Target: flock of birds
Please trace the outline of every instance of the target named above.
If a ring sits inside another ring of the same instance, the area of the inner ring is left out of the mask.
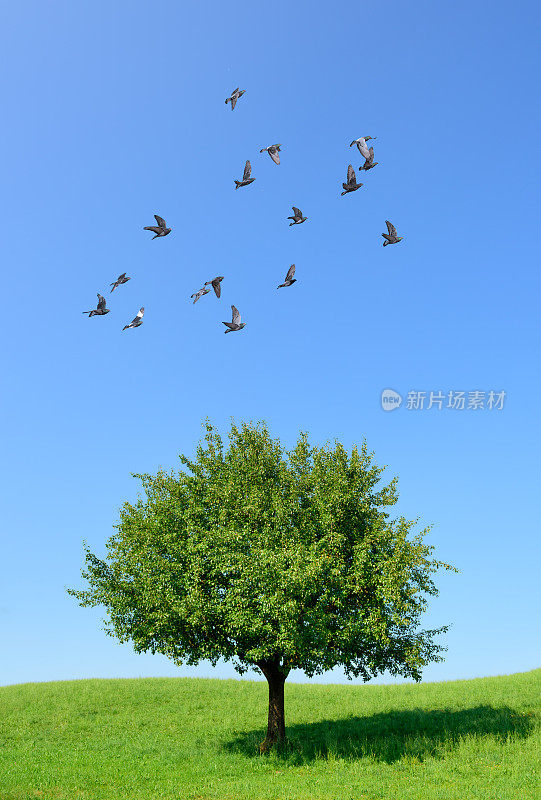
[[[377,137],[365,136],[352,141],[350,147],[356,145],[366,162],[358,168],[363,172],[374,168],[379,163],[374,161],[374,147],[368,148],[366,142]],[[217,298],[221,295],[221,282],[225,276],[219,276],[207,282],[195,293],[191,295],[194,304],[211,290],[207,286],[212,286]],[[349,163],[346,182],[342,184],[343,190],[341,196],[357,190],[362,187],[364,183],[358,183],[353,166]],[[161,216],[155,214],[156,225],[142,228],[154,233],[153,239],[168,235],[172,230]],[[247,323],[242,323],[238,309],[232,304],[232,322],[222,322],[226,327],[225,333],[242,330]],[[395,226],[386,219],[387,233],[382,234],[384,239],[383,246],[400,242],[403,237],[398,237]],[[251,177],[251,162],[246,160],[242,181],[235,180],[235,189],[251,184],[256,179]],[[106,298],[98,293],[98,301],[97,308],[83,313],[89,316],[108,314],[110,310],[106,306]],[[275,164],[280,165],[280,144],[274,144],[260,150],[260,153],[267,152]],[[299,208],[292,206],[293,215],[288,217],[292,221],[289,226],[303,223],[308,219]],[[290,287],[295,281],[295,263],[289,267],[284,282],[276,288]],[[230,103],[233,111],[238,100],[246,91],[237,87],[225,101],[226,104]],[[143,321],[144,307],[142,307],[130,323],[124,326],[123,330],[140,326]],[[111,291],[132,279],[123,272],[111,285]]]

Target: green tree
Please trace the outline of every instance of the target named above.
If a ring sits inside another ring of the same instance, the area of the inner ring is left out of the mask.
[[[311,447],[304,432],[289,452],[270,436],[265,423],[232,425],[227,449],[216,429],[207,420],[205,440],[199,444],[194,461],[181,454],[181,472],[133,475],[141,480],[147,499],[122,505],[116,530],[107,543],[108,561],[100,560],[85,547],[87,590],[67,590],[85,606],[105,605],[109,615],[105,631],[123,642],[132,641],[136,652],[161,652],[178,665],[237,658],[234,667],[240,674],[257,667],[268,680],[269,698],[267,736],[260,746],[261,753],[285,739],[284,684],[291,669],[302,669],[309,677],[342,665],[348,678],[361,675],[365,682],[385,670],[421,681],[421,668],[431,661],[442,661],[432,637],[448,630],[448,625],[435,630],[417,630],[419,617],[427,605],[422,593],[439,594],[429,575],[440,567],[459,572],[451,565],[426,559],[433,547],[421,544],[428,527],[409,542],[406,537],[417,521],[391,520],[386,509],[397,502],[396,477],[384,488],[377,488],[384,468],[374,464],[365,442],[349,454],[341,444]]]

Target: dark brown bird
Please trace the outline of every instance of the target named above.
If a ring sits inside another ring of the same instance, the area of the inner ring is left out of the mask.
[[[280,164],[280,158],[279,154],[281,146],[280,144],[275,144],[260,150],[260,153],[267,151],[271,158],[275,164]]]
[[[219,276],[210,281],[205,282],[204,286],[211,285],[217,297],[220,298],[221,294],[221,288],[220,284],[224,277],[225,276]]]
[[[296,280],[293,276],[295,272],[295,264],[291,264],[285,278],[285,282],[277,287],[278,288],[287,287],[292,285]]]
[[[381,234],[385,240],[383,243],[384,247],[390,244],[397,243],[401,241],[405,237],[399,237],[396,230],[395,226],[391,222],[387,220],[386,223],[388,231],[388,234]]]
[[[249,160],[247,160],[245,165],[243,177],[242,181],[234,181],[236,185],[235,189],[252,183],[255,179],[250,177],[251,173],[251,165]]]
[[[367,170],[371,169],[376,166],[380,162],[374,162],[374,148],[370,146],[369,151],[369,156],[365,160],[364,164],[359,167],[360,170]]]
[[[288,219],[294,220],[290,224],[290,226],[296,224],[300,224],[305,221],[308,217],[303,216],[302,212],[297,208],[293,206],[292,208],[294,212],[294,216],[289,216]]]
[[[150,226],[144,227],[144,230],[148,230],[153,232],[156,234],[152,239],[165,236],[171,232],[171,228],[167,228],[165,220],[158,215],[154,214],[158,226]]]
[[[234,109],[237,101],[245,92],[247,90],[241,90],[238,86],[232,93],[230,97],[226,98],[225,103],[231,102],[231,106],[232,110]]]
[[[90,317],[94,315],[106,315],[111,310],[106,308],[106,300],[101,294],[97,293],[98,300],[97,309],[83,312],[82,313],[86,314]]]
[[[232,332],[240,330],[244,327],[246,323],[241,323],[241,317],[239,312],[237,308],[233,305],[231,305],[232,313],[232,322],[223,322],[223,324],[227,326],[226,334]]]
[[[144,307],[142,307],[137,314],[130,324],[124,326],[123,330],[130,328],[134,328],[140,326],[143,322]]]
[[[110,284],[113,288],[112,287],[111,292],[113,292],[116,287],[120,285],[125,283],[131,279],[130,277],[126,277],[126,273],[123,273],[118,277],[116,281]]]
[[[351,163],[348,167],[347,176],[347,182],[342,184],[344,190],[341,194],[341,196],[354,191],[358,189],[363,186],[363,183],[357,183],[356,178],[355,172]]]
[[[193,302],[195,304],[198,300],[202,296],[208,293],[209,293],[210,290],[203,286],[198,292],[191,295],[191,298],[195,298]]]

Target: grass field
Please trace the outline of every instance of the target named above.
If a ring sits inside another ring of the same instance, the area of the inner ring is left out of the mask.
[[[454,682],[381,686],[285,684],[287,743],[283,752],[260,756],[255,749],[266,732],[268,690],[266,682],[180,678],[65,681],[0,687],[0,800],[211,800],[352,800],[538,800],[541,796],[541,745],[540,726],[541,668],[527,673]]]

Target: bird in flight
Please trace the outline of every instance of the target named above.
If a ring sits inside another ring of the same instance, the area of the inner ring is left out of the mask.
[[[210,281],[205,282],[204,286],[211,285],[217,297],[220,298],[221,292],[221,288],[220,284],[224,277],[225,276],[219,276]]]
[[[295,216],[289,216],[288,219],[294,220],[290,224],[290,226],[296,224],[300,224],[305,221],[308,217],[303,216],[302,212],[297,208],[293,206],[292,208]]]
[[[97,309],[83,312],[81,313],[87,314],[90,318],[94,315],[105,315],[111,310],[106,308],[106,300],[101,294],[97,293],[98,300]]]
[[[277,287],[278,288],[287,287],[292,285],[297,280],[293,276],[295,272],[295,264],[292,264],[289,268],[285,278],[285,282]]]
[[[209,293],[210,290],[206,288],[205,284],[198,292],[191,295],[191,298],[195,298],[193,301],[194,305],[200,298],[200,297],[208,293]]]
[[[241,90],[238,86],[232,93],[230,97],[225,100],[225,103],[231,102],[231,106],[232,110],[234,109],[237,101],[245,92],[245,90]]]
[[[355,172],[352,165],[350,164],[347,171],[347,182],[342,184],[344,190],[341,194],[341,196],[354,191],[358,189],[363,186],[363,183],[357,183],[356,178]]]
[[[359,167],[360,170],[369,170],[376,166],[380,162],[374,162],[374,148],[370,146],[369,151],[369,156],[365,160],[364,164]]]
[[[168,228],[164,219],[158,215],[154,214],[158,226],[148,226],[144,227],[144,230],[148,230],[153,232],[156,234],[152,239],[165,236],[171,232],[171,228]]]
[[[366,145],[366,141],[374,139],[374,140],[378,137],[365,136],[367,137],[362,137],[358,139],[351,142],[350,147],[356,144],[358,149],[365,159],[369,158],[370,153],[368,148]]]
[[[404,237],[397,236],[397,232],[395,227],[390,221],[386,220],[387,230],[388,228],[388,234],[383,233],[382,235],[384,238],[383,246],[400,242]]]
[[[237,308],[233,305],[231,305],[232,313],[232,322],[223,322],[223,324],[227,326],[226,334],[232,332],[240,330],[244,327],[246,323],[241,323],[241,316]]]
[[[129,328],[134,328],[139,326],[142,324],[143,320],[142,318],[144,313],[144,307],[142,307],[136,316],[129,325],[124,326],[123,330],[125,330]]]
[[[279,154],[281,146],[280,144],[275,144],[260,150],[260,153],[267,151],[269,155],[275,164],[280,164],[280,158]]]
[[[126,273],[123,273],[118,277],[116,281],[110,284],[113,288],[112,287],[111,292],[113,292],[116,287],[120,285],[125,283],[131,279],[130,277],[126,277]]]
[[[235,189],[252,183],[255,179],[250,177],[251,173],[251,165],[249,160],[247,160],[245,165],[243,177],[241,181],[234,180],[236,185]]]

